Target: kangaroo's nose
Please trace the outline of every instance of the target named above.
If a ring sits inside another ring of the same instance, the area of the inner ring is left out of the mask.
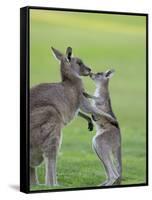
[[[91,70],[88,66],[87,69],[90,73],[91,71]]]
[[[92,77],[93,75],[93,73],[90,73],[89,76]]]

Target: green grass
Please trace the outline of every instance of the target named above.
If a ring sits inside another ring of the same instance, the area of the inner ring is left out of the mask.
[[[51,46],[59,49],[64,52],[67,46],[72,46],[75,55],[81,57],[85,63],[91,67],[93,71],[102,71],[113,67],[117,71],[110,84],[110,89],[113,109],[120,122],[122,137],[123,180],[122,185],[131,184],[144,183],[146,174],[146,166],[145,162],[146,158],[146,99],[146,76],[145,72],[146,68],[146,31],[145,33],[146,19],[144,16],[123,16],[119,15],[71,13],[36,10],[32,10],[30,20],[31,20],[30,35],[30,82],[31,86],[44,82],[56,82],[60,81],[59,65],[52,55],[51,50]],[[86,123],[83,119],[77,118],[63,130],[63,141],[58,160],[58,180],[60,184],[59,188],[95,186],[101,183],[105,179],[105,175],[103,167],[92,149],[91,144],[92,138],[95,133],[95,129],[92,133],[88,132]],[[83,78],[86,90],[92,94],[95,88],[92,81],[87,77]],[[44,184],[44,164],[38,169],[40,182]],[[52,189],[43,185],[31,187],[31,190]]]

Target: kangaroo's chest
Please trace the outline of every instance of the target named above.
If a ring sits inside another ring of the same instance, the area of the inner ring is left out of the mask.
[[[67,124],[78,114],[80,105],[80,92],[78,91],[74,88],[69,88],[69,89],[65,91],[65,102],[66,102],[64,106],[65,107],[60,109],[63,109],[63,113],[62,111],[63,116],[63,120],[65,125]]]
[[[92,101],[93,106],[97,108],[97,109],[106,112],[104,113],[109,113],[109,106],[108,99],[104,96],[101,95],[98,89],[99,88],[97,88],[94,94],[95,97],[97,97],[97,99],[93,100]],[[94,118],[96,129],[98,134],[99,133],[100,133],[104,131],[107,125],[108,121],[104,116],[99,119],[96,122],[96,116],[93,116]]]

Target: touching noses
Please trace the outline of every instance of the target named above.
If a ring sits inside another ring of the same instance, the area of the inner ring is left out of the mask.
[[[88,67],[85,68],[90,72],[91,72],[91,69]]]

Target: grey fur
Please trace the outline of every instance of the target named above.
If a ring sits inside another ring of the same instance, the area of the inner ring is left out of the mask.
[[[106,186],[120,184],[122,175],[122,171],[121,150],[121,139],[120,130],[118,122],[112,110],[110,98],[108,85],[109,83],[109,79],[112,75],[115,72],[112,70],[108,70],[110,71],[95,74],[91,74],[90,77],[95,81],[96,85],[96,90],[93,97],[89,95],[83,94],[89,98],[93,98],[93,103],[95,107],[109,114],[114,118],[116,119],[115,123],[108,121],[103,115],[100,119],[96,119],[96,115],[92,115],[95,121],[96,127],[97,132],[92,141],[92,146],[99,158],[102,162],[106,171],[107,179],[104,183],[100,184]]]

